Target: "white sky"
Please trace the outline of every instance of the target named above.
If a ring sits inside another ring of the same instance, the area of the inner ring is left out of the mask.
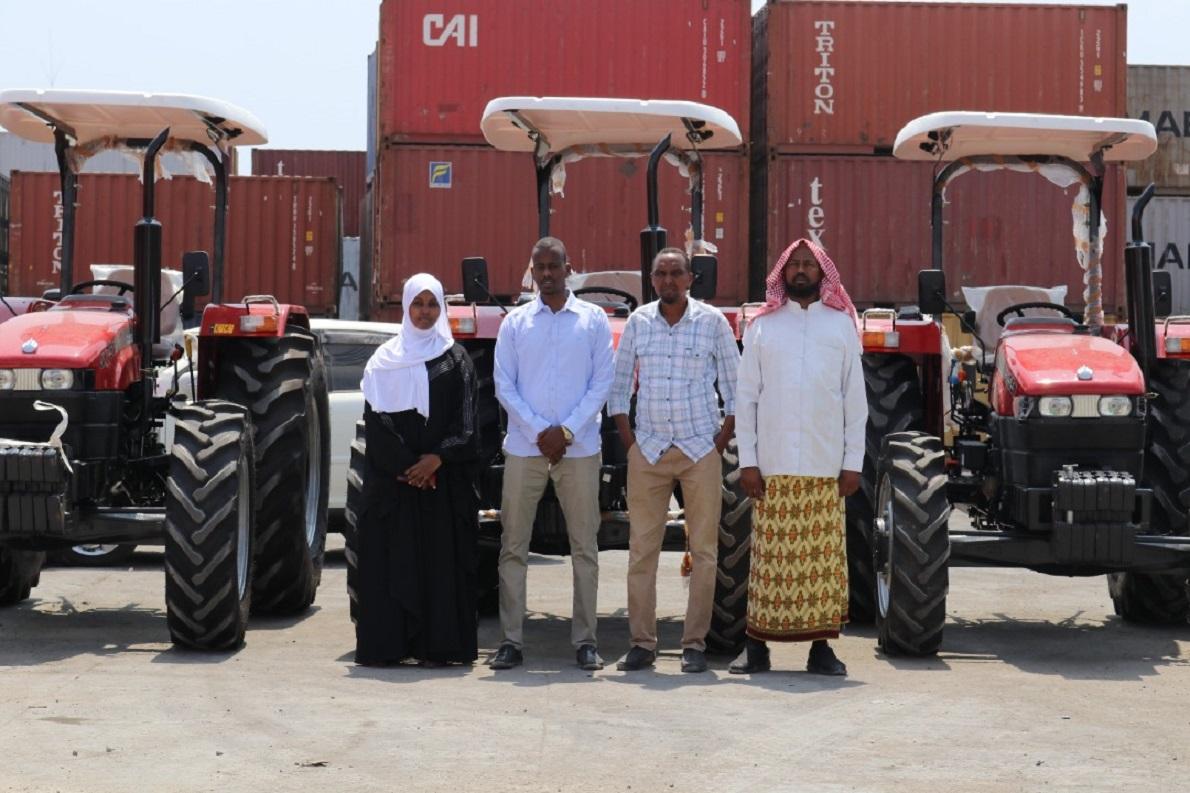
[[[366,58],[377,38],[379,0],[79,0],[0,0],[0,87],[44,87],[137,90],[208,95],[238,104],[254,112],[267,125],[271,147],[363,150],[366,140]],[[1185,46],[1185,32],[1190,29],[1190,0],[1134,0],[1129,4],[1128,41],[1130,63],[1190,64],[1190,49]]]

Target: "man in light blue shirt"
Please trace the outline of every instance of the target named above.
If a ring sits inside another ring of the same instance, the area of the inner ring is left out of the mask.
[[[501,513],[503,530],[499,563],[501,627],[505,638],[489,665],[494,669],[509,669],[522,663],[523,623],[526,610],[527,559],[537,507],[548,482],[552,480],[568,529],[574,587],[571,637],[579,667],[590,670],[603,668],[596,641],[596,605],[598,584],[599,474],[601,459],[601,412],[611,386],[614,363],[610,324],[602,308],[574,297],[565,286],[570,269],[564,245],[557,238],[544,237],[535,244],[532,254],[532,276],[539,290],[539,298],[510,312],[501,324],[496,343],[494,373],[496,395],[507,414],[507,433],[504,443],[505,461]]]

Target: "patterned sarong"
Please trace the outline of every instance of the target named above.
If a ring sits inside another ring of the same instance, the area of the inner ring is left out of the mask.
[[[747,635],[765,641],[801,641],[836,638],[842,625],[848,621],[848,587],[843,500],[838,497],[838,481],[832,477],[766,476],[765,498],[756,504],[754,513],[747,613]]]

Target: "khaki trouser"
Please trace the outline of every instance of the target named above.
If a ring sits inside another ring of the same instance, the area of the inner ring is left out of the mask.
[[[683,649],[705,650],[705,639],[710,627],[716,580],[718,548],[718,526],[721,512],[722,484],[721,456],[713,451],[694,463],[676,447],[670,447],[654,465],[649,464],[635,444],[628,452],[628,500],[630,523],[630,547],[627,586],[631,644],[655,652],[657,644],[656,619],[656,581],[659,557],[664,538],[668,507],[676,482],[681,482],[689,546],[693,563],[682,640]]]
[[[551,467],[544,456],[524,457],[506,454],[501,507],[502,533],[499,566],[500,619],[505,642],[520,648],[523,642],[523,622],[526,611],[526,587],[527,559],[537,507],[548,481],[552,480],[567,526],[571,554],[573,593],[571,640],[576,648],[585,644],[596,645],[598,570],[598,550],[597,535],[601,519],[598,496],[601,455],[574,458],[566,457]]]

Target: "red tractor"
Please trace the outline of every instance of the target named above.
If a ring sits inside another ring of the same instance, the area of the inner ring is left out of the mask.
[[[920,272],[918,306],[864,312],[865,369],[871,413],[863,491],[848,506],[853,549],[871,559],[871,578],[851,582],[872,600],[881,648],[888,654],[928,655],[942,643],[949,566],[1021,567],[1056,576],[1106,575],[1117,614],[1134,622],[1184,623],[1190,610],[1185,585],[1190,562],[1189,491],[1190,455],[1184,441],[1190,431],[1190,318],[1168,317],[1169,276],[1151,271],[1151,248],[1140,240],[1139,212],[1125,253],[1128,326],[1104,323],[1101,262],[1104,234],[1100,208],[1106,163],[1143,160],[1156,149],[1154,128],[1146,121],[1018,114],[934,113],[910,122],[896,138],[895,157],[937,163],[932,202],[933,268]],[[1061,187],[1076,187],[1074,234],[1078,260],[1084,271],[1084,312],[1077,313],[1049,300],[1010,301],[975,315],[951,307],[943,270],[943,190],[960,174],[1002,168],[1038,174]],[[943,312],[958,313],[975,346],[950,352],[938,319]],[[965,507],[971,530],[949,529],[953,505]],[[984,347],[993,326],[999,339]]]
[[[621,99],[506,97],[489,102],[481,123],[486,139],[497,149],[531,154],[535,174],[539,237],[549,235],[552,178],[565,166],[591,156],[647,157],[648,221],[641,234],[641,270],[586,274],[581,285],[571,284],[573,293],[603,306],[608,313],[616,341],[629,314],[638,304],[652,300],[650,273],[654,253],[667,245],[667,231],[659,225],[657,170],[665,158],[690,175],[690,220],[695,281],[691,297],[709,301],[715,294],[717,263],[702,235],[703,187],[700,151],[737,149],[742,142],[737,123],[725,111],[693,102]],[[480,387],[480,419],[484,465],[480,483],[481,608],[495,609],[496,565],[500,541],[500,505],[503,464],[501,448],[506,419],[495,395],[492,375],[495,338],[506,310],[489,291],[486,260],[477,256],[462,262],[464,296],[447,310],[454,336],[466,347],[476,365]],[[738,462],[732,446],[724,456],[723,504],[718,580],[712,629],[707,641],[711,649],[730,653],[743,642],[752,503],[738,489]],[[604,514],[598,540],[600,549],[627,549],[626,454],[613,422],[604,416],[599,500]],[[550,486],[539,507],[530,549],[539,554],[567,554],[569,547],[563,515]],[[363,463],[364,440],[361,420],[353,450],[348,492],[347,523],[349,591],[354,602],[354,504],[359,497]],[[672,510],[664,548],[681,551],[686,547],[681,508]],[[738,332],[739,308],[722,309]],[[532,240],[527,238],[526,259]]]
[[[280,614],[301,613],[313,602],[320,577],[325,540],[329,440],[325,367],[320,347],[302,307],[281,305],[271,296],[247,296],[238,303],[223,303],[223,262],[231,146],[264,144],[264,129],[250,113],[223,102],[199,97],[106,92],[21,90],[0,92],[0,124],[16,135],[56,145],[62,185],[63,233],[60,291],[0,324],[0,606],[20,603],[37,583],[45,551],[87,543],[165,544],[165,600],[171,639],[178,644],[212,651],[241,645],[250,611]],[[112,147],[143,156],[143,217],[135,226],[132,280],[75,280],[73,255],[77,170],[86,157]],[[154,217],[155,165],[162,150],[199,158],[215,175],[214,255],[193,251],[182,258],[182,289],[163,289],[162,226]],[[195,322],[195,298],[209,294],[197,340],[200,361],[184,389],[175,373],[194,358],[180,342],[183,323]]]

